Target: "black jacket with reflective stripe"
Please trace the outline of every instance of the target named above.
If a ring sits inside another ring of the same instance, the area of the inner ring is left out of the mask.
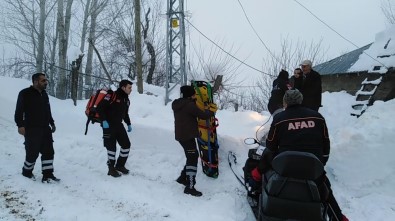
[[[297,105],[288,107],[285,111],[281,112],[274,116],[266,142],[266,147],[272,151],[278,153],[290,150],[293,151],[302,151],[311,153],[318,157],[325,166],[328,159],[330,151],[330,143],[328,131],[325,120],[319,112]]]
[[[54,124],[54,121],[52,117],[51,110],[48,95],[44,89],[41,93],[36,89],[32,85],[31,87],[21,90],[18,96],[14,118],[15,121],[18,127],[24,127],[28,128],[37,127],[47,127]]]
[[[102,100],[97,108],[102,121],[106,120],[107,121],[111,124],[117,124],[122,123],[123,120],[127,125],[131,125],[131,123],[130,118],[128,113],[130,104],[129,95],[124,92],[121,88],[119,88],[113,93],[115,94],[107,94],[105,98]],[[114,97],[111,96],[115,96],[114,100]]]

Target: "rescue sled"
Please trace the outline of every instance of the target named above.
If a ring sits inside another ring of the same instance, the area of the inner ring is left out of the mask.
[[[218,147],[219,149],[216,127],[219,125],[217,120],[214,116],[207,120],[202,119],[198,119],[199,136],[197,140],[198,142],[199,152],[202,165],[202,169],[204,173],[208,176],[213,178],[217,178],[219,174],[218,167]],[[193,81],[191,85],[195,87],[196,95],[197,100],[196,103],[199,108],[204,111],[208,111],[205,107],[213,102],[213,95],[210,84],[204,81]]]

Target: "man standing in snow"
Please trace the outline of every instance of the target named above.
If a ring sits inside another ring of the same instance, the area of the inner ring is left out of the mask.
[[[273,81],[271,95],[269,99],[268,105],[268,109],[270,113],[270,114],[274,115],[283,110],[283,98],[285,91],[291,89],[288,78],[289,74],[286,70],[281,70],[277,78]]]
[[[289,82],[291,86],[292,89],[296,89],[300,90],[301,85],[298,85],[302,83],[300,80],[302,79],[302,74],[303,76],[301,68],[296,68],[294,71],[292,76],[290,77]]]
[[[128,158],[131,144],[128,136],[122,122],[123,120],[128,126],[127,132],[131,132],[132,130],[130,118],[128,113],[130,104],[129,96],[132,90],[132,82],[128,80],[122,80],[119,84],[119,88],[113,93],[108,93],[103,99],[97,108],[102,122],[103,134],[103,141],[107,151],[108,161],[107,159],[108,171],[108,175],[114,177],[119,177],[123,174],[128,174],[129,170],[124,167]],[[121,147],[117,161],[116,158],[116,147],[117,141]]]
[[[60,181],[53,174],[54,169],[53,165],[54,155],[53,140],[52,133],[54,133],[56,129],[52,115],[48,96],[45,90],[48,84],[48,81],[44,73],[37,73],[32,76],[33,85],[21,91],[18,96],[14,118],[18,128],[18,133],[25,137],[25,147],[26,155],[24,165],[22,169],[22,175],[30,179],[35,180],[33,172],[36,160],[41,152],[42,172],[42,182]]]
[[[250,184],[260,183],[262,178],[260,174],[264,174],[271,169],[271,162],[277,154],[287,151],[296,151],[313,153],[325,166],[328,160],[330,151],[330,143],[328,131],[324,117],[318,112],[302,106],[303,95],[297,90],[289,90],[285,92],[283,100],[285,111],[281,112],[274,116],[266,141],[266,148],[262,156],[258,167],[251,172],[253,181]],[[348,219],[343,215],[330,187],[332,187],[325,173],[315,181],[319,187],[325,185],[328,189],[329,193],[326,201],[332,208],[338,221],[348,221]]]
[[[321,106],[322,94],[322,85],[321,78],[320,74],[312,69],[312,62],[309,60],[304,60],[300,65],[303,72],[303,78],[299,79],[295,82],[295,86],[299,84],[298,80],[301,81],[301,85],[300,90],[303,95],[303,100],[302,105],[313,110],[318,111]]]
[[[181,174],[176,181],[181,184],[185,185],[184,193],[194,196],[202,196],[202,193],[194,188],[196,181],[197,166],[199,154],[196,145],[196,139],[199,135],[197,118],[204,119],[208,119],[213,116],[217,109],[216,105],[214,104],[207,106],[208,111],[201,111],[196,105],[195,91],[193,86],[189,86],[185,85],[180,88],[181,96],[180,98],[173,101],[172,105],[175,121],[175,138],[181,145],[183,147],[186,158],[186,164],[181,172]]]

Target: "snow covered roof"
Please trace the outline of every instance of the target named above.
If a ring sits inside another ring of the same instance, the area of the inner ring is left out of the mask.
[[[348,71],[350,72],[368,70],[368,72],[386,73],[390,67],[395,67],[395,25],[391,25],[390,27],[383,31],[376,34],[375,41],[368,49],[364,51],[364,54],[361,54],[358,60]]]
[[[338,74],[345,73],[356,72],[360,72],[364,71],[378,73],[386,73],[388,69],[395,66],[395,25],[391,25],[390,27],[383,31],[376,34],[375,41],[371,44],[365,46],[336,58],[329,61],[316,66],[313,68],[317,71],[322,75]]]
[[[320,73],[322,75],[326,75],[342,73],[346,73],[350,67],[354,65],[355,63],[359,58],[362,53],[372,45],[372,43],[363,47],[350,52],[338,57],[326,62],[313,67],[313,69]]]

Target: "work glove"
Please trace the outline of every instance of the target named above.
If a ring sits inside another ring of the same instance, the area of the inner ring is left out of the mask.
[[[257,167],[255,168],[251,171],[251,177],[257,182],[261,182],[262,178],[262,176]]]
[[[109,127],[109,125],[107,121],[106,120],[102,122],[102,125],[103,129],[108,129]]]
[[[214,113],[218,110],[218,108],[216,104],[212,103],[208,105],[207,108],[208,110]]]
[[[246,185],[248,189],[249,192],[253,194],[258,193],[260,193],[260,189],[262,184],[261,179],[261,175],[258,169],[256,168],[254,168],[251,172],[251,177],[248,178],[247,181]]]
[[[133,126],[129,125],[128,126],[127,132],[131,132],[132,131],[132,127]]]
[[[51,131],[53,134],[56,130],[56,127],[53,123],[51,126]]]

